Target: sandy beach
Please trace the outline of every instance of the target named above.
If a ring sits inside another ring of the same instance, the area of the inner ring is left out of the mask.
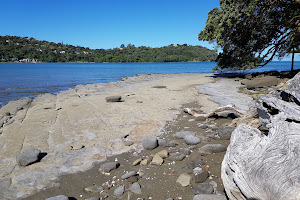
[[[240,82],[234,79],[215,78],[212,74],[154,74],[150,75],[139,75],[125,78],[117,82],[101,84],[81,85],[60,93],[56,96],[51,94],[46,94],[39,96],[35,99],[23,99],[10,102],[0,109],[0,116],[9,116],[1,129],[0,142],[1,152],[0,159],[1,163],[0,170],[1,178],[0,183],[1,199],[14,199],[23,198],[52,187],[56,188],[60,187],[59,178],[63,175],[72,174],[91,170],[93,166],[122,153],[127,152],[143,153],[142,140],[149,136],[160,136],[166,134],[167,124],[177,123],[181,113],[181,119],[191,119],[180,124],[194,122],[193,126],[182,125],[175,131],[180,131],[192,129],[196,132],[198,122],[194,119],[182,117],[183,105],[190,105],[201,113],[208,113],[216,109],[219,105],[230,104],[236,105],[238,109],[244,111],[248,109],[248,102],[252,99],[250,95],[239,93]],[[41,150],[43,157],[36,163],[26,166],[19,166],[16,160],[17,155],[30,148],[35,148]],[[119,95],[123,98],[121,102],[106,102],[105,97]],[[200,157],[196,153],[193,158]]]

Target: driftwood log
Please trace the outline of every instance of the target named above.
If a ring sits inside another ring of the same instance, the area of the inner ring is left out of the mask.
[[[260,121],[267,131],[263,132],[258,129],[245,124],[239,125],[232,134],[230,143],[223,161],[221,174],[224,186],[229,199],[278,200],[300,200],[300,102],[300,72],[295,77],[287,82],[279,91],[275,92],[273,97],[262,97],[256,100],[256,106]]]

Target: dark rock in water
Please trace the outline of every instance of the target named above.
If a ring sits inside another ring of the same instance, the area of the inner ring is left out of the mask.
[[[139,184],[135,182],[135,183],[132,184],[128,189],[132,192],[136,194],[142,194],[141,188],[140,184]]]
[[[63,195],[59,195],[57,196],[51,197],[44,200],[68,200],[69,198],[67,196]]]
[[[179,139],[184,139],[185,136],[190,135],[195,136],[195,132],[187,131],[182,131],[175,133],[175,137]]]
[[[146,138],[142,141],[142,145],[144,149],[149,150],[151,150],[157,147],[158,146],[158,142],[157,138],[153,137],[148,137]]]
[[[227,148],[224,146],[220,144],[207,144],[205,145],[199,149],[199,153],[206,154],[218,153],[226,151]]]
[[[209,176],[209,173],[207,171],[203,171],[200,173],[195,175],[195,183],[202,183],[206,181]]]
[[[208,183],[202,183],[198,184],[198,185],[194,187],[194,194],[212,194],[214,190],[213,186]]]
[[[130,178],[130,177],[138,175],[137,174],[137,172],[136,171],[132,171],[127,173],[123,175],[122,175],[121,179],[124,179],[122,180],[126,179]]]
[[[227,198],[223,195],[206,194],[205,194],[197,194],[199,195],[195,195],[193,199],[194,200],[227,200]]]
[[[99,171],[101,171],[107,173],[113,170],[118,168],[120,165],[118,162],[107,162],[109,163],[105,163],[100,166]]]
[[[175,141],[168,141],[167,143],[166,141],[165,147],[174,147],[178,145],[179,144]]]
[[[120,96],[110,96],[105,98],[106,102],[121,102],[122,101],[122,97]]]
[[[218,135],[221,140],[229,140],[231,137],[231,135],[235,128],[227,127],[223,128],[221,128],[217,129],[217,131]]]
[[[41,153],[41,151],[37,149],[29,149],[23,152],[18,155],[17,156],[16,160],[18,164],[22,166],[26,166],[35,162],[38,161],[40,153]]]
[[[185,137],[184,135],[184,139],[186,143],[186,144],[191,145],[195,145],[201,142],[200,138],[197,137],[192,135],[186,135]]]
[[[124,193],[125,189],[125,187],[124,186],[120,186],[114,190],[114,195],[116,196],[120,196]]]

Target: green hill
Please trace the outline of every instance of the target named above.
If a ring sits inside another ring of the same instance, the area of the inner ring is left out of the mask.
[[[56,43],[45,41],[40,41],[33,38],[13,36],[0,36],[0,62],[190,62],[205,61],[203,62],[215,61],[217,56],[216,52],[201,46],[193,46],[185,44],[181,45],[171,45],[158,48],[153,48],[144,46],[136,47],[130,43],[126,46],[122,44],[120,48],[106,49],[93,49],[60,43]]]

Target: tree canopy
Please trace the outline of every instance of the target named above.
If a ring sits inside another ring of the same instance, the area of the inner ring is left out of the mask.
[[[215,70],[220,69],[241,70],[250,69],[265,65],[274,58],[281,58],[295,49],[299,49],[300,43],[300,0],[220,0],[220,7],[212,9],[209,13],[206,23],[206,27],[198,35],[199,40],[209,41],[211,43],[216,43],[218,47],[223,51],[217,57],[218,66]]]

